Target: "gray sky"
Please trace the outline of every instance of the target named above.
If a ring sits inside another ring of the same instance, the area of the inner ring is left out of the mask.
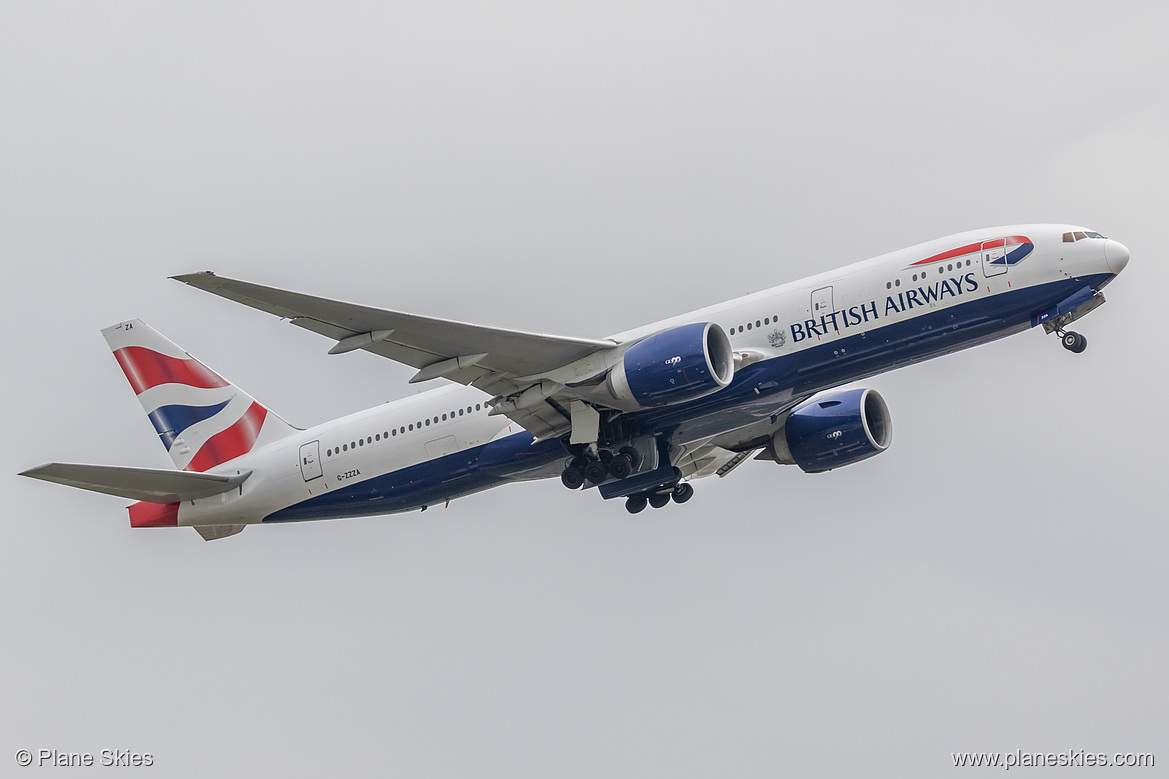
[[[1163,310],[1169,144],[1167,10],[1153,3],[822,4],[805,9],[765,3],[32,3],[0,5],[0,242],[5,349],[3,483],[12,501],[1,525],[0,775],[26,775],[11,760],[17,748],[152,752],[152,776],[373,774],[415,777],[942,775],[956,750],[1143,752],[1169,765],[1165,455]],[[895,415],[895,445],[882,457],[822,476],[752,461],[726,480],[702,480],[691,503],[630,518],[619,504],[545,483],[504,487],[424,514],[260,528],[208,545],[190,531],[130,531],[123,501],[17,478],[15,472],[51,460],[170,466],[98,330],[138,315],[298,425],[310,425],[412,392],[408,369],[364,353],[328,358],[325,340],[165,278],[197,269],[418,313],[581,336],[601,336],[959,230],[1029,220],[1079,222],[1128,244],[1134,260],[1080,329],[1091,345],[1077,357],[1037,331],[873,379]]]

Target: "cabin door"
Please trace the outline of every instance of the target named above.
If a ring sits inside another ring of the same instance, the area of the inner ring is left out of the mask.
[[[997,246],[993,246],[983,242],[980,253],[982,266],[985,278],[988,278],[1006,273],[1007,271],[1006,256],[1006,249],[999,240]]]
[[[812,293],[811,304],[811,312],[812,318],[818,321],[821,316],[829,314],[835,311],[833,300],[833,289],[830,285],[816,290]]]
[[[300,469],[305,482],[307,482],[322,476],[322,467],[320,462],[319,449],[319,441],[314,441],[300,446]]]

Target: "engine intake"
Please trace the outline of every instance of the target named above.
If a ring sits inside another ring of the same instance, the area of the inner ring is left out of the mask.
[[[892,441],[892,417],[882,396],[873,389],[856,389],[821,397],[797,408],[789,414],[784,428],[773,437],[768,449],[775,462],[798,465],[806,473],[820,473],[867,459],[886,450]]]
[[[616,399],[634,402],[642,407],[659,407],[696,399],[712,393],[728,385],[734,376],[733,354],[729,338],[724,330],[715,323],[694,323],[663,331],[630,346],[619,363],[610,372],[607,379],[608,390]]]

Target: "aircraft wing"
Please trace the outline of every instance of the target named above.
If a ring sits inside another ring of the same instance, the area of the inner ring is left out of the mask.
[[[560,336],[489,327],[337,301],[237,280],[203,272],[172,277],[184,283],[291,321],[291,323],[337,341],[330,354],[361,349],[419,369],[411,382],[442,378],[473,386],[500,397],[518,397],[527,390],[536,389],[522,408],[510,402],[506,415],[541,439],[567,431],[571,425],[565,408],[548,400],[571,378],[584,380],[596,371],[590,366],[582,375],[563,372],[566,367],[617,346],[613,341]]]

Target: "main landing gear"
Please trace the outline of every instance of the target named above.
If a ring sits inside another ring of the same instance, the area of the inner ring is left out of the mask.
[[[1081,334],[1071,331],[1063,331],[1059,334],[1064,348],[1074,353],[1082,353],[1087,347],[1087,338]]]
[[[636,473],[642,465],[642,455],[634,446],[623,446],[618,449],[604,449],[578,450],[578,454],[568,461],[561,474],[561,481],[566,488],[575,490],[590,486],[621,481]],[[662,508],[672,501],[679,504],[687,502],[694,495],[694,488],[689,484],[678,481],[680,473],[672,468],[674,475],[667,476],[655,486],[645,488],[643,483],[631,483],[623,489],[615,487],[616,496],[610,493],[610,497],[626,496],[626,509],[632,514],[640,513],[647,507]]]
[[[662,508],[669,503],[671,499],[676,503],[686,503],[694,494],[694,488],[689,483],[679,483],[674,488],[661,491],[652,491],[631,496],[627,498],[625,506],[627,511],[632,514],[637,514],[644,510],[647,505],[656,509]]]
[[[595,485],[605,481],[610,478],[621,480],[634,473],[641,463],[641,454],[634,448],[626,445],[615,453],[608,450],[601,450],[596,459],[590,459],[583,456],[574,457],[565,468],[561,476],[562,484],[569,489],[578,489],[584,486],[586,481]]]

